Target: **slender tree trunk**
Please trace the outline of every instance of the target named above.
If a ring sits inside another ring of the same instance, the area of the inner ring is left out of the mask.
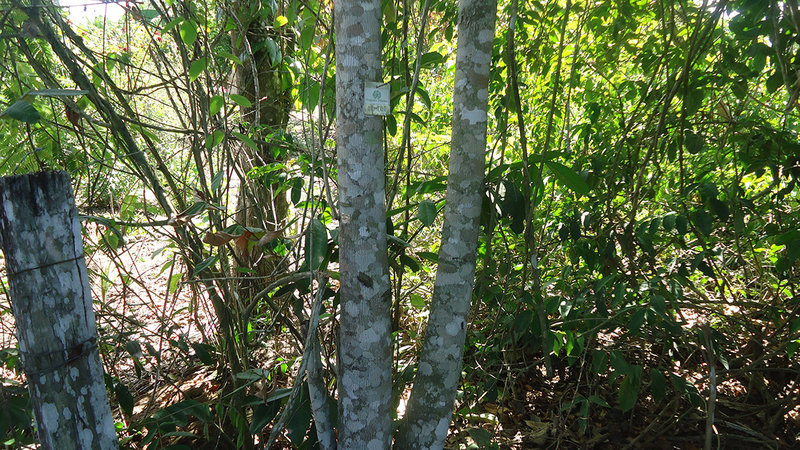
[[[6,260],[12,308],[16,321],[16,331],[35,414],[40,442],[45,449],[117,449],[117,439],[107,397],[97,345],[96,327],[86,266],[84,261],[80,227],[68,175],[64,172],[51,172],[0,179],[0,233]]]
[[[474,278],[484,175],[488,101],[488,86],[495,25],[496,0],[460,0],[456,70],[454,96],[454,113],[445,214],[435,287],[423,350],[404,421],[398,436],[397,447],[404,449],[421,449],[442,448],[448,431],[461,367],[467,317],[471,301]]]
[[[336,45],[336,106],[337,114],[336,137],[339,173],[340,233],[340,332],[338,388],[339,402],[339,447],[343,449],[389,449],[392,436],[391,390],[391,347],[390,324],[391,296],[388,272],[385,201],[384,158],[381,142],[382,121],[380,117],[364,115],[364,82],[381,80],[380,0],[336,0],[334,4]]]
[[[235,83],[238,93],[246,98],[252,106],[240,108],[242,120],[247,123],[257,139],[268,140],[270,134],[286,130],[292,103],[290,89],[284,88],[282,73],[285,67],[280,57],[293,50],[293,37],[285,33],[286,27],[280,30],[273,27],[274,18],[281,15],[281,11],[272,10],[264,19],[260,19],[262,12],[260,8],[281,8],[282,1],[269,6],[265,3],[258,7],[258,3],[240,0],[234,6],[238,27],[232,34],[232,44],[236,54],[244,55],[242,64],[236,66]],[[271,231],[279,229],[288,215],[288,202],[285,194],[275,194],[278,185],[243,178],[240,184],[236,220],[241,226],[261,228]],[[243,144],[238,157],[243,175],[258,166],[263,166],[283,159],[282,155],[274,155],[269,145],[260,144],[257,152]],[[261,263],[255,268],[263,277],[274,275],[275,265],[263,258]],[[254,263],[247,255],[239,254],[240,259],[247,265]],[[255,290],[264,286],[256,285]]]

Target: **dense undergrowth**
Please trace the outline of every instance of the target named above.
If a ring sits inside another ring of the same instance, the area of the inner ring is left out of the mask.
[[[518,3],[501,1],[489,94],[491,115],[481,241],[462,383],[448,445],[457,448],[791,448],[800,444],[800,293],[797,288],[800,242],[798,106],[800,11],[794,1],[559,1]],[[322,305],[319,325],[322,383],[334,394],[338,257],[331,12],[329,3],[309,1],[244,3],[176,1],[131,6],[119,21],[68,24],[57,8],[36,12],[20,1],[0,6],[2,105],[0,170],[5,176],[50,168],[70,171],[82,215],[108,386],[123,446],[158,448],[237,448],[263,445],[274,429],[278,446],[309,448],[316,442],[306,382],[295,378],[315,303]],[[384,1],[384,69],[393,93],[393,115],[385,117],[390,247],[394,301],[396,401],[401,412],[413,377],[435,269],[441,209],[445,195],[456,26],[454,1],[432,1],[425,5]],[[33,426],[6,295],[0,305],[4,336],[0,353],[0,440],[10,448],[31,442]],[[237,86],[237,74],[249,59],[278,80],[267,98],[254,98]],[[264,124],[252,110],[291,98],[289,124]],[[242,195],[254,201],[257,226],[237,215]],[[244,52],[240,48],[244,17],[259,21]],[[32,19],[37,13],[53,18],[49,33]]]

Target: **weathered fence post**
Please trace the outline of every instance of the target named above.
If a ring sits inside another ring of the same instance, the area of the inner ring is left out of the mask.
[[[118,445],[103,378],[103,372],[98,352],[95,323],[87,271],[84,259],[80,227],[69,178],[66,172],[47,172],[0,179],[0,233],[6,264],[13,313],[16,320],[16,331],[35,414],[40,442],[45,449],[116,449]]]

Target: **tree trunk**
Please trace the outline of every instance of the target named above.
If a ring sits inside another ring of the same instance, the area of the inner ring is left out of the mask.
[[[272,133],[284,131],[288,123],[292,100],[289,89],[284,88],[281,70],[287,70],[281,57],[292,50],[292,36],[272,26],[275,17],[280,15],[280,11],[271,11],[264,19],[258,20],[262,13],[258,8],[269,8],[266,3],[261,4],[242,0],[234,6],[239,26],[232,36],[232,45],[237,55],[244,55],[242,64],[236,66],[235,85],[238,92],[250,102],[252,106],[240,108],[242,120],[247,123],[256,140],[268,140]],[[270,231],[280,229],[288,215],[288,202],[284,193],[275,194],[279,185],[242,178],[237,205],[236,221],[242,226],[260,228]],[[283,154],[274,155],[269,145],[259,143],[259,150],[255,151],[243,144],[237,161],[244,175],[255,167],[267,165],[283,159]],[[275,265],[262,258],[261,263],[253,267],[261,277],[272,276]],[[242,262],[249,266],[255,263],[247,255],[238,254]],[[258,288],[269,283],[266,279]],[[280,1],[274,6],[279,7]]]
[[[398,436],[397,447],[404,449],[419,449],[442,448],[448,431],[460,372],[466,330],[466,321],[471,301],[474,278],[484,175],[488,100],[488,86],[495,25],[496,0],[460,0],[454,99],[454,112],[445,213],[433,299],[422,353],[404,421]]]
[[[117,439],[107,397],[97,345],[96,327],[86,266],[84,261],[80,227],[68,175],[64,172],[51,172],[0,179],[0,230],[7,267],[12,308],[16,321],[16,331],[35,414],[39,436],[43,449],[117,449]]]
[[[339,404],[339,447],[343,449],[385,449],[390,447],[392,435],[391,388],[391,346],[390,323],[391,297],[388,269],[385,200],[384,157],[381,142],[382,121],[380,117],[364,115],[364,82],[381,80],[380,0],[336,0],[334,4],[336,47],[336,140],[338,156],[340,221],[339,225],[340,265],[340,333],[338,386]]]

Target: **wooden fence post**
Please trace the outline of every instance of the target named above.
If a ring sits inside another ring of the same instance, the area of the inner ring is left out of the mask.
[[[0,235],[6,262],[12,308],[16,321],[16,332],[35,414],[40,442],[44,449],[117,449],[118,445],[104,382],[103,372],[99,356],[89,280],[83,254],[81,231],[68,174],[64,172],[47,172],[0,179]]]

